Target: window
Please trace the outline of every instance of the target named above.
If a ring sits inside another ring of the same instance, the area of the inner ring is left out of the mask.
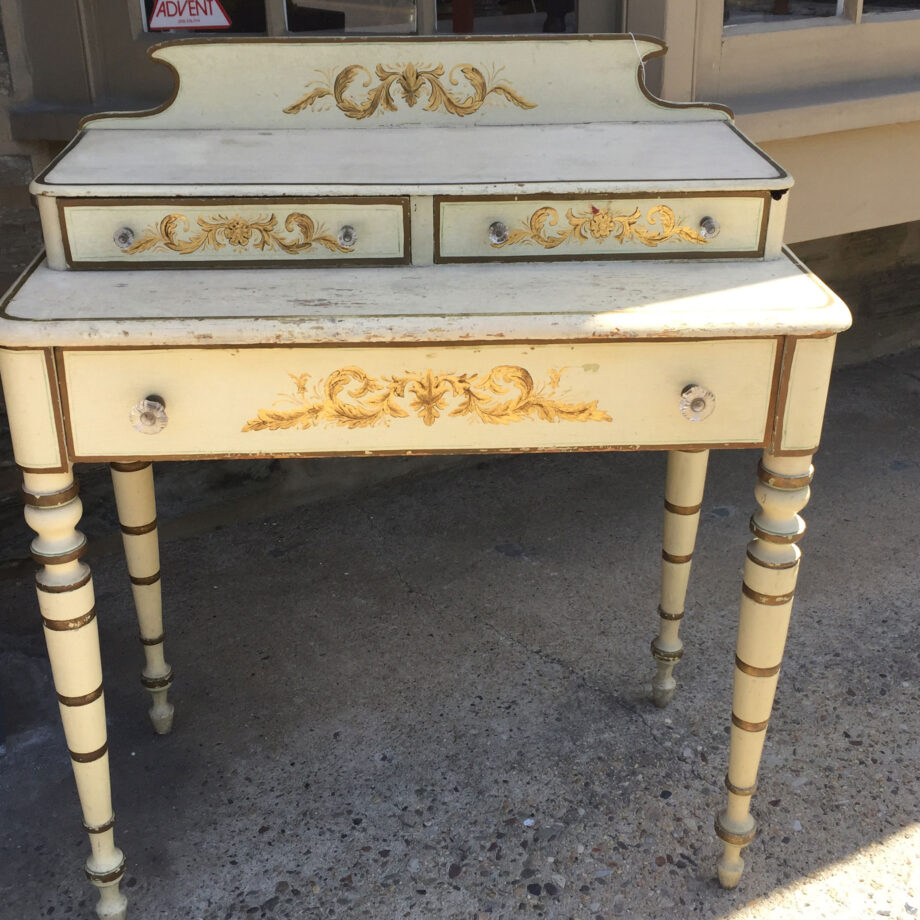
[[[416,32],[416,0],[285,0],[286,27],[291,33],[337,31],[346,33],[357,32],[364,34],[403,34]]]
[[[264,0],[143,0],[144,28],[152,32],[165,31],[157,23],[176,22],[188,22],[188,26],[178,25],[174,31],[184,31],[259,34],[266,34],[266,13]]]
[[[724,16],[725,25],[737,25],[755,22],[776,22],[793,19],[838,16],[838,0],[726,0]]]

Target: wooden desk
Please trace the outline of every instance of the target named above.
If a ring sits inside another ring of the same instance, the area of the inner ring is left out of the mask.
[[[110,462],[146,660],[142,680],[152,695],[151,719],[161,734],[172,728],[171,669],[164,656],[152,459],[581,450],[668,450],[661,598],[652,696],[659,707],[670,702],[683,646],[679,636],[709,449],[762,447],[740,609],[726,809],[715,820],[725,850],[717,871],[724,887],[737,886],[755,826],[749,809],[780,666],[799,563],[813,452],[818,446],[836,333],[850,324],[847,308],[780,245],[788,176],[739,136],[720,109],[662,107],[646,96],[636,76],[635,41],[627,39],[439,43],[190,43],[158,51],[192,79],[161,114],[96,122],[37,184],[48,253],[13,290],[0,315],[0,366],[36,560],[38,597],[64,726],[91,846],[86,872],[100,891],[99,917],[124,917],[123,855],[115,848],[95,604],[72,465],[88,461]],[[362,123],[361,84],[325,109],[312,135],[276,127],[275,108],[297,93],[305,63],[354,61],[386,82],[385,70],[368,65],[397,56],[427,61],[447,57],[446,72],[470,80],[475,93],[464,100],[431,69],[423,100],[447,92],[463,112],[425,111],[444,125],[416,125],[409,78],[380,109],[406,122],[396,129],[340,130],[341,115]],[[498,95],[508,107],[474,107],[484,98],[467,61],[488,55],[519,71]],[[595,99],[546,78],[585,58],[609,69]],[[294,94],[258,84],[268,60],[295,85]],[[521,85],[547,109],[524,124]],[[615,104],[627,120],[602,124],[590,106]],[[583,105],[578,123],[563,122],[569,92]],[[447,126],[458,117],[474,118],[473,131]],[[268,105],[263,125],[253,113]]]

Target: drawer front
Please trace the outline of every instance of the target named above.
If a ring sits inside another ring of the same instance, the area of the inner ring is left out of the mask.
[[[63,350],[61,356],[69,438],[78,461],[123,458],[457,452],[689,446],[762,446],[773,409],[777,339],[735,339],[710,342],[620,342],[612,343],[410,347],[264,347],[237,349]],[[168,424],[155,435],[135,431],[129,417],[132,406],[154,393],[164,400]],[[714,411],[698,422],[681,413],[681,392],[694,383],[714,393]]]
[[[408,227],[408,199],[327,199],[228,199],[151,201],[134,203],[118,200],[61,200],[59,204],[67,263],[74,268],[169,266],[239,265],[318,265],[351,263],[368,264],[406,264],[409,260]]]
[[[489,198],[435,197],[435,262],[474,262],[486,260],[708,258],[762,257],[764,250],[769,193],[740,195],[710,193],[702,195],[681,195],[622,197],[551,197]]]

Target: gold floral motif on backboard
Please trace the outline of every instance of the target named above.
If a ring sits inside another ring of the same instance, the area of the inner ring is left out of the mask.
[[[294,394],[283,394],[279,403],[293,408],[258,409],[257,417],[247,421],[241,431],[308,429],[323,423],[355,429],[389,424],[391,419],[408,418],[410,414],[402,403],[409,399],[408,408],[428,426],[432,426],[443,413],[489,424],[506,424],[527,420],[556,421],[611,421],[611,417],[597,406],[597,401],[568,403],[554,399],[565,369],[549,371],[547,384],[537,387],[530,372],[521,367],[501,365],[483,374],[434,373],[431,369],[375,378],[357,366],[343,367],[309,387],[309,374],[289,375],[295,384]]]
[[[299,212],[291,212],[285,220],[284,227],[290,233],[297,231],[298,235],[292,239],[284,239],[276,230],[278,220],[273,214],[251,220],[238,216],[226,217],[219,215],[208,218],[199,215],[197,222],[202,231],[183,238],[179,234],[189,234],[190,222],[183,214],[170,214],[148,229],[146,233],[125,251],[128,256],[148,251],[170,251],[186,255],[202,250],[220,250],[227,244],[239,253],[251,247],[260,250],[280,250],[288,254],[296,254],[309,250],[316,244],[334,252],[353,252],[352,248],[343,246],[307,215]]]
[[[307,85],[308,92],[283,110],[286,114],[296,114],[331,96],[336,107],[348,117],[360,120],[382,111],[397,111],[395,92],[412,108],[427,94],[424,111],[440,111],[463,117],[478,111],[490,97],[500,97],[523,109],[535,108],[536,104],[526,100],[506,82],[497,82],[497,73],[489,80],[480,69],[468,64],[459,64],[452,68],[448,76],[449,87],[441,81],[445,71],[443,63],[432,67],[418,66],[410,63],[399,69],[378,64],[375,70],[378,83],[372,86],[373,78],[365,67],[355,64],[343,68],[334,78],[330,75],[323,81],[315,81]],[[362,74],[365,91],[363,99],[346,95],[353,82]],[[458,69],[468,85],[465,91],[457,75]]]
[[[559,212],[554,208],[545,206],[538,209],[523,223],[523,227],[510,231],[506,240],[490,244],[495,248],[522,243],[532,243],[551,250],[571,239],[580,244],[593,240],[600,242],[612,238],[622,244],[634,240],[648,247],[655,247],[664,242],[675,239],[704,245],[709,241],[698,231],[688,226],[681,225],[673,210],[664,204],[650,208],[646,220],[647,227],[639,224],[643,214],[638,207],[630,214],[613,214],[610,209],[590,205],[590,211],[576,214],[571,208],[566,213],[567,227],[547,233],[547,227],[555,228],[559,222]]]

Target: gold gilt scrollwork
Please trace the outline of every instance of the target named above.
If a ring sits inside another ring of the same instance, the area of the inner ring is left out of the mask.
[[[409,399],[408,407],[429,427],[445,412],[452,417],[468,416],[471,420],[491,424],[507,424],[530,419],[551,422],[611,421],[611,417],[597,406],[597,402],[565,403],[554,399],[565,369],[549,371],[548,383],[537,387],[531,374],[522,367],[501,365],[483,374],[434,373],[431,369],[375,378],[357,366],[345,366],[309,387],[310,374],[289,374],[295,385],[294,394],[283,394],[280,403],[294,408],[259,409],[257,417],[247,421],[241,431],[308,429],[324,423],[355,429],[389,424],[391,419],[408,418],[410,413],[401,403]]]
[[[200,217],[196,221],[201,231],[185,238],[178,236],[190,232],[190,222],[183,214],[168,214],[125,251],[129,255],[150,251],[170,251],[185,255],[208,249],[220,250],[227,244],[240,253],[251,246],[259,250],[280,250],[289,254],[296,254],[310,249],[315,243],[333,252],[350,252],[354,249],[343,246],[307,215],[299,212],[291,212],[285,220],[284,227],[288,232],[297,231],[298,236],[292,239],[285,239],[276,232],[277,219],[274,215],[248,220],[239,216],[227,217],[219,215],[210,218]]]
[[[646,218],[647,228],[638,224],[642,217],[641,209],[637,208],[630,214],[614,214],[607,208],[601,208],[591,205],[589,212],[577,214],[571,208],[566,212],[567,227],[547,233],[547,227],[556,227],[559,222],[559,215],[556,209],[546,206],[537,209],[524,224],[522,228],[511,230],[505,241],[490,244],[495,248],[522,243],[533,243],[550,250],[571,239],[581,244],[592,240],[603,241],[611,237],[621,243],[635,240],[648,247],[655,247],[664,242],[676,238],[690,243],[706,244],[708,240],[691,227],[681,225],[673,210],[665,205],[658,205],[650,209]]]
[[[344,68],[333,78],[329,77],[324,81],[315,81],[307,85],[308,92],[283,110],[286,114],[296,114],[312,106],[318,101],[331,96],[335,104],[347,117],[360,120],[367,118],[379,111],[397,111],[397,105],[393,93],[397,91],[409,107],[414,107],[426,93],[429,101],[423,106],[425,111],[437,111],[443,109],[446,113],[463,117],[478,111],[490,96],[499,96],[522,109],[533,109],[537,104],[528,102],[507,83],[490,81],[479,69],[469,64],[460,64],[452,68],[448,76],[449,85],[460,88],[460,81],[456,75],[459,69],[469,86],[466,96],[453,91],[442,83],[444,64],[428,67],[407,64],[401,70],[378,64],[375,70],[379,82],[373,86],[371,74],[364,66],[354,64]],[[363,99],[356,99],[346,95],[353,82],[362,74],[364,78],[361,84],[367,91]]]

